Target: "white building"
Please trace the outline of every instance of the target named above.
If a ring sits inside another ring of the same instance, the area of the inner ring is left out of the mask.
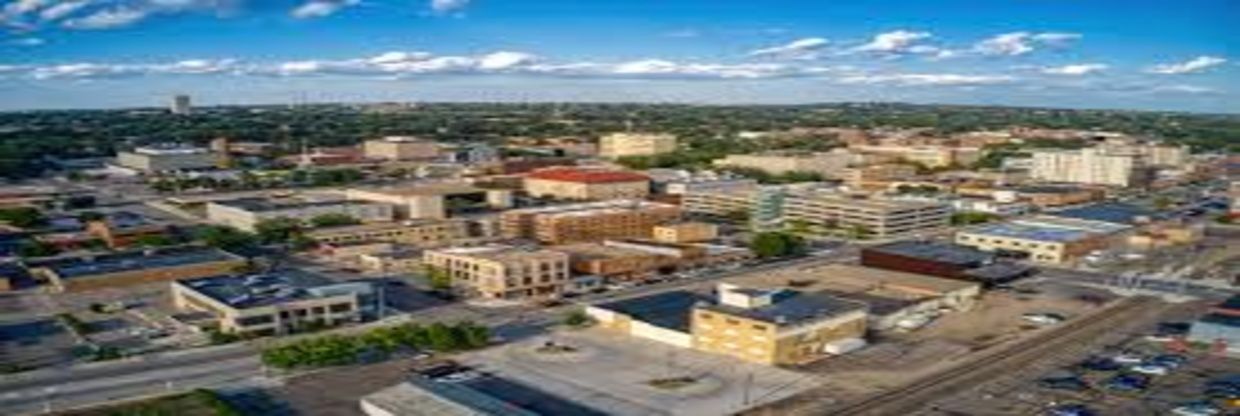
[[[289,218],[307,222],[316,217],[328,214],[340,214],[352,217],[364,223],[394,221],[394,208],[390,204],[344,200],[282,202],[261,198],[247,198],[235,200],[209,202],[207,206],[207,219],[212,223],[229,226],[248,231],[254,231],[257,224],[263,221],[279,218]]]
[[[146,173],[176,172],[180,171],[204,169],[215,167],[217,162],[216,157],[205,148],[186,146],[143,146],[130,151],[125,151],[117,153],[117,164],[123,167]]]
[[[1138,156],[1132,155],[1112,154],[1102,149],[1088,148],[1077,150],[1043,150],[1033,152],[1031,174],[1032,179],[1048,182],[1074,183],[1123,187],[1140,186],[1148,182],[1148,172]]]
[[[189,95],[175,95],[170,105],[170,113],[178,115],[187,115],[192,112],[191,99]]]

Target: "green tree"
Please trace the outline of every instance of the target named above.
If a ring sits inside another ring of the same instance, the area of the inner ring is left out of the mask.
[[[805,249],[805,242],[801,237],[787,233],[781,232],[763,232],[755,235],[750,242],[750,248],[759,258],[772,258],[789,256],[803,254]]]
[[[61,252],[60,248],[53,244],[47,242],[35,240],[30,240],[23,243],[17,248],[17,253],[19,256],[28,258],[33,257],[42,257],[53,256]]]
[[[452,277],[447,271],[437,267],[427,266],[424,269],[425,275],[428,282],[433,290],[444,291],[450,290],[453,286]]]
[[[994,221],[1000,218],[998,215],[988,213],[976,212],[959,212],[953,214],[950,220],[952,225],[958,225],[956,226],[979,224]]]
[[[340,213],[326,213],[314,217],[309,221],[313,227],[328,227],[354,225],[360,224],[362,222],[351,215]]]
[[[301,235],[303,228],[301,221],[293,218],[283,217],[278,217],[260,221],[254,227],[259,241],[266,244],[291,242],[295,236]]]
[[[30,228],[45,225],[47,220],[40,210],[32,207],[17,207],[13,208],[0,209],[0,222],[6,222],[14,226],[22,228]]]
[[[253,234],[249,233],[226,226],[213,225],[200,228],[196,233],[195,237],[210,246],[231,251],[252,249],[258,245],[258,238]]]
[[[429,346],[436,351],[446,352],[447,351],[453,351],[457,349],[461,346],[460,341],[460,337],[454,330],[454,328],[439,322],[430,325],[427,330],[427,335],[429,342]]]
[[[578,309],[566,313],[563,318],[563,324],[572,327],[580,327],[589,324],[591,321],[590,317],[583,311]]]
[[[468,321],[456,324],[456,332],[460,334],[460,339],[457,341],[459,348],[467,348],[472,349],[481,348],[489,345],[491,337],[489,329],[485,326],[479,325]]]

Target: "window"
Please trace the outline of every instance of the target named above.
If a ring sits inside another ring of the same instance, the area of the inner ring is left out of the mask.
[[[336,304],[330,305],[329,310],[334,313],[348,312],[352,310],[352,305],[348,303],[343,303],[341,304]]]
[[[752,326],[754,330],[765,331],[769,328],[766,325],[756,324]]]
[[[271,315],[261,315],[259,316],[255,316],[239,318],[236,321],[239,326],[252,326],[257,325],[268,324],[274,322],[274,317]]]

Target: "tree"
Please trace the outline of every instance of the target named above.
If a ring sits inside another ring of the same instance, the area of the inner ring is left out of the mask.
[[[451,276],[448,272],[438,267],[426,266],[425,269],[425,276],[433,290],[444,291],[450,290],[452,288],[453,284]]]
[[[6,222],[14,226],[22,228],[28,228],[40,226],[46,224],[47,220],[40,210],[32,207],[19,207],[13,208],[0,209],[0,222]]]
[[[750,248],[759,258],[772,258],[789,256],[803,254],[805,247],[804,241],[801,237],[787,233],[781,232],[763,232],[754,236],[750,243]]]
[[[179,242],[169,235],[163,234],[146,234],[135,238],[134,243],[135,245],[143,247],[161,247],[175,245]]]
[[[213,225],[200,228],[196,233],[196,238],[202,241],[209,246],[231,251],[252,249],[258,245],[258,240],[255,235],[226,226]]]
[[[1161,210],[1165,210],[1169,208],[1174,205],[1174,201],[1169,197],[1165,195],[1160,195],[1153,200],[1153,205],[1156,209]]]
[[[20,245],[17,249],[17,254],[22,257],[43,257],[52,256],[60,253],[60,248],[53,244],[44,241],[30,240]]]
[[[439,322],[436,322],[429,326],[427,330],[430,347],[437,351],[454,351],[460,347],[460,342],[459,335],[455,334],[453,328]]]
[[[293,218],[283,217],[278,217],[260,221],[254,227],[259,241],[265,244],[280,243],[286,243],[292,241],[293,237],[301,234],[303,229],[301,221]]]
[[[309,221],[313,227],[328,227],[354,225],[360,224],[362,222],[351,215],[340,213],[326,213],[314,217]]]
[[[580,327],[589,324],[591,320],[585,312],[581,310],[574,310],[565,314],[563,318],[563,323],[568,326],[575,327]]]
[[[865,239],[871,236],[874,232],[869,228],[860,224],[854,224],[848,228],[848,234],[850,238],[857,239]]]

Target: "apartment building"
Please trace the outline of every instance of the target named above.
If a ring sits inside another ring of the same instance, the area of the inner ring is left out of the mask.
[[[651,238],[653,226],[676,221],[680,216],[680,208],[674,205],[633,200],[606,201],[510,210],[501,214],[501,228],[503,236],[511,238],[532,238],[548,244],[565,244],[581,242],[595,242],[609,239],[632,238]]]
[[[569,254],[571,270],[580,274],[600,276],[610,280],[639,280],[655,276],[662,271],[670,272],[676,270],[676,262],[675,258],[644,250],[614,246],[597,243],[579,243],[553,246],[549,249]]]
[[[310,329],[360,321],[375,311],[378,289],[370,282],[329,283],[310,276],[289,274],[266,274],[262,275],[226,275],[174,281],[171,287],[173,303],[179,310],[209,313],[216,322],[215,326],[220,332],[248,336],[263,336],[282,335]]]
[[[1125,187],[1143,186],[1149,183],[1150,176],[1139,156],[1124,154],[1112,154],[1101,148],[1089,148],[1077,150],[1040,150],[1032,153],[1032,164],[1030,173],[1032,179],[1047,182],[1056,182]]]
[[[562,294],[570,280],[569,255],[565,253],[546,249],[530,249],[501,245],[476,246],[427,250],[423,254],[423,263],[427,266],[446,273],[456,289],[467,294],[488,299],[523,299],[557,297]]]
[[[780,188],[784,192],[773,192],[774,187],[761,187],[742,192],[714,193],[710,192],[694,193],[685,196],[682,206],[689,213],[725,217],[741,213],[750,213],[751,221],[758,217],[776,217],[784,223],[795,221],[826,229],[863,230],[866,235],[877,237],[887,237],[935,230],[949,225],[951,208],[942,202],[883,199],[878,197],[863,197],[816,189]]]
[[[442,219],[457,215],[509,208],[513,205],[512,191],[504,189],[484,189],[460,182],[434,182],[400,186],[394,186],[359,188],[351,188],[346,191],[346,199],[356,201],[367,201],[393,205],[395,215],[401,219]]]
[[[755,154],[729,155],[722,159],[715,160],[711,163],[717,167],[733,167],[759,170],[774,175],[780,175],[795,172],[815,173],[827,178],[839,178],[848,167],[857,161],[856,156],[846,151],[836,151],[832,152],[771,152]]]
[[[880,163],[902,161],[913,162],[929,168],[934,168],[954,166],[969,166],[978,160],[983,153],[981,149],[968,147],[928,146],[876,146],[869,145],[850,147],[851,150],[867,157],[867,162],[875,162]]]
[[[612,159],[629,156],[648,156],[674,152],[677,148],[677,136],[666,134],[611,133],[600,138],[598,148],[598,157]]]
[[[208,169],[217,166],[217,157],[206,148],[174,145],[172,146],[146,146],[138,147],[130,151],[125,151],[117,153],[117,165],[146,173],[158,173]]]
[[[212,248],[189,246],[158,249],[138,250],[97,255],[93,254],[58,258],[28,264],[32,276],[49,284],[54,292],[73,292],[124,287],[149,283],[228,274],[248,263],[245,258]]]
[[[306,233],[307,237],[317,242],[331,245],[361,242],[386,242],[410,245],[418,247],[436,247],[459,243],[468,240],[485,237],[471,232],[471,223],[466,220],[449,219],[451,220],[410,220],[398,222],[376,223],[313,229]]]
[[[422,160],[432,160],[439,157],[439,146],[435,142],[414,137],[402,136],[391,136],[380,139],[370,140],[363,143],[363,156],[368,159],[373,159],[395,161]]]
[[[647,176],[632,172],[601,169],[593,169],[563,167],[537,170],[527,174],[523,181],[524,189],[530,196],[572,200],[642,199],[650,194],[650,182]]]
[[[340,214],[352,217],[364,223],[377,222],[389,222],[395,219],[393,206],[388,204],[359,201],[331,200],[325,201],[312,201],[297,199],[288,201],[264,198],[245,198],[241,199],[209,202],[206,207],[207,219],[212,223],[229,226],[248,231],[254,231],[257,224],[263,221],[279,218],[289,218],[307,222],[317,216],[328,214]]]
[[[714,224],[702,222],[683,222],[656,226],[653,228],[653,238],[658,241],[673,243],[688,243],[708,241],[718,238],[718,226]]]

